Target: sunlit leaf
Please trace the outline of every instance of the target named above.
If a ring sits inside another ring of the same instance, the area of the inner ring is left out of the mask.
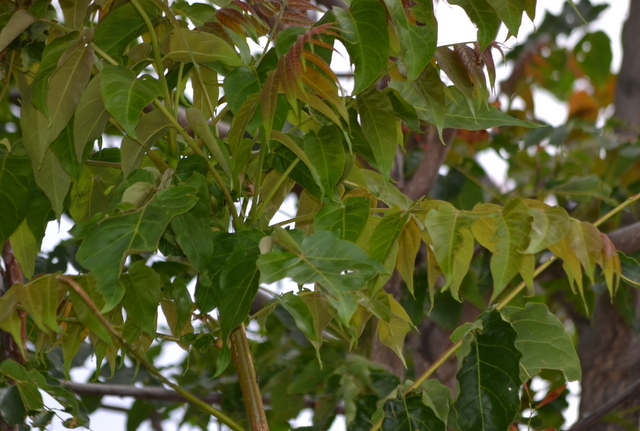
[[[97,281],[97,291],[105,297],[103,312],[113,309],[120,301],[124,294],[124,289],[119,280],[125,258],[129,254],[156,250],[161,235],[172,218],[191,209],[196,203],[195,191],[192,187],[184,186],[176,186],[161,191],[143,207],[135,212],[107,218],[100,222],[95,229],[92,229],[79,247],[76,258],[84,267],[93,271]]]
[[[460,368],[457,374],[457,380],[459,384],[459,395],[453,406],[457,413],[458,426],[461,431],[473,431],[506,430],[513,421],[520,407],[518,389],[520,385],[519,366],[522,353],[514,346],[518,335],[509,322],[503,321],[499,312],[494,310],[481,316],[482,329],[471,332],[465,337],[460,353],[462,358]]]
[[[560,207],[547,207],[545,208],[531,208],[530,213],[533,218],[531,226],[530,239],[528,247],[521,252],[528,254],[532,254],[537,253],[560,241],[566,234],[569,227],[569,217],[566,211]]]
[[[411,319],[399,303],[395,300],[391,294],[387,294],[391,310],[390,318],[388,322],[381,319],[378,320],[377,325],[376,334],[382,344],[388,347],[396,353],[406,367],[406,363],[404,359],[403,352],[404,340],[407,334],[411,329]]]
[[[537,303],[527,303],[526,308],[506,307],[501,310],[502,315],[511,323],[517,334],[515,345],[522,354],[520,373],[520,378],[523,382],[537,375],[544,369],[561,370],[569,381],[581,380],[581,373],[580,362],[573,343],[560,320],[549,310],[545,304]]]
[[[453,297],[459,300],[458,291],[463,279],[467,273],[473,253],[474,240],[470,228],[474,219],[457,210],[449,205],[443,205],[436,209],[432,209],[427,215],[425,225],[432,240],[435,257],[439,267],[445,279],[445,283],[442,289],[450,288]]]
[[[355,66],[355,84],[354,93],[358,93],[370,86],[380,77],[380,71],[386,66],[389,48],[389,38],[386,25],[387,18],[385,8],[376,0],[353,0],[348,10],[334,9],[334,13],[351,60]]]
[[[144,107],[148,105],[154,98],[160,95],[161,89],[159,82],[155,79],[147,75],[138,78],[135,73],[127,69],[117,66],[105,65],[102,71],[101,88],[105,106],[108,112],[121,124],[128,135],[133,139],[137,138],[135,128]]]
[[[595,265],[600,259],[600,254],[602,247],[602,243],[600,233],[593,225],[587,222],[581,222],[576,220],[572,220],[570,226],[567,236],[569,239],[571,246],[590,280],[594,280]]]

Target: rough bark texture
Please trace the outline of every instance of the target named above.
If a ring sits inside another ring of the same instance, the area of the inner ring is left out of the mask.
[[[583,369],[583,375],[580,414],[581,420],[595,414],[603,417],[598,424],[590,424],[588,429],[595,431],[637,429],[640,419],[640,391],[631,391],[610,413],[617,411],[628,411],[623,417],[632,428],[615,424],[607,420],[601,407],[622,393],[640,379],[640,341],[610,302],[608,295],[601,295],[597,300],[591,324],[580,331],[579,353]],[[621,131],[626,137],[635,138],[640,130],[640,39],[638,35],[637,24],[640,19],[640,0],[631,0],[628,20],[623,31],[623,58],[615,98],[615,114],[626,125]],[[626,251],[638,249],[639,236],[637,223],[621,230],[611,237],[615,245]],[[634,292],[636,315],[640,316],[640,300]]]

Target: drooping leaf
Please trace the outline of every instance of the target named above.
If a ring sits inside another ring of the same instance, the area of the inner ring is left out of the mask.
[[[381,221],[377,224],[369,241],[368,253],[371,258],[379,262],[384,263],[392,249],[395,245],[410,217],[410,213],[397,210],[385,214]]]
[[[171,124],[164,114],[159,110],[155,110],[147,114],[143,114],[135,127],[135,139],[129,135],[123,137],[121,145],[121,166],[124,177],[128,177],[131,172],[140,167],[143,157],[160,138],[166,134]]]
[[[129,271],[121,276],[121,280],[125,288],[125,293],[122,302],[124,308],[127,313],[127,321],[133,322],[135,325],[151,336],[155,337],[157,322],[157,312],[162,294],[160,276],[151,268],[145,265],[145,261],[138,261],[129,267]]]
[[[74,313],[78,318],[92,333],[105,343],[112,344],[113,340],[111,335],[100,319],[96,315],[93,310],[77,292],[73,289],[68,289]],[[94,277],[90,275],[81,275],[73,278],[74,282],[80,286],[85,294],[98,309],[102,309],[104,305],[104,301],[102,297],[96,290],[96,281]]]
[[[97,282],[97,291],[103,295],[105,299],[104,312],[111,310],[119,303],[124,294],[124,289],[119,279],[125,257],[130,254],[146,251],[155,251],[158,245],[159,240],[166,227],[173,217],[187,211],[193,207],[197,200],[194,189],[186,185],[182,185],[162,190],[144,206],[137,211],[104,219],[93,229],[89,233],[80,246],[77,253],[76,258],[84,267],[93,271]]]
[[[28,183],[31,172],[31,164],[28,158],[13,152],[9,153],[0,148],[0,208],[3,208],[0,212],[0,243],[3,243],[18,227],[27,214],[27,210],[29,206],[29,188]]]
[[[27,413],[20,397],[18,386],[5,386],[0,389],[0,415],[8,426],[11,427],[22,424],[27,415]]]
[[[389,37],[386,26],[387,16],[385,9],[377,0],[353,0],[348,10],[333,9],[346,47],[355,68],[355,83],[354,94],[358,93],[370,86],[379,79],[380,71],[386,66],[389,48]]]
[[[384,179],[388,179],[394,160],[397,146],[400,137],[399,124],[394,115],[393,108],[389,99],[382,92],[376,91],[358,98],[358,110],[361,117],[362,130],[370,146],[375,159],[376,166],[379,170]]]
[[[92,0],[60,0],[60,6],[62,9],[65,19],[65,26],[73,30],[81,30],[84,26],[84,22],[88,11],[88,7]]]
[[[463,279],[467,273],[473,253],[474,240],[470,228],[474,219],[457,210],[450,205],[443,205],[436,209],[432,209],[427,215],[425,226],[433,243],[434,255],[440,269],[445,278],[445,283],[442,289],[450,288],[453,297],[459,300],[458,291]]]
[[[495,11],[486,0],[451,0],[449,4],[457,5],[463,8],[471,20],[478,29],[478,41],[480,45],[480,49],[484,50],[488,45],[496,39],[500,24],[500,20]]]
[[[390,317],[388,321],[379,319],[377,325],[376,334],[382,344],[388,347],[396,353],[406,367],[406,363],[403,354],[404,341],[407,333],[411,330],[411,319],[401,305],[395,300],[391,294],[387,294],[388,299],[390,306]]]
[[[195,62],[200,63],[220,63],[229,67],[241,66],[245,64],[234,49],[225,41],[214,34],[202,31],[192,30],[182,28],[175,30],[168,39],[166,44],[162,47],[162,51],[165,57],[178,62],[189,63]]]
[[[437,39],[437,27],[432,22],[421,25],[417,25],[413,23],[411,18],[416,19],[412,15],[408,16],[403,3],[392,0],[385,0],[386,5],[394,22],[398,34],[402,49],[402,58],[407,68],[406,76],[409,82],[413,81],[423,70],[431,60],[435,52]],[[422,2],[426,5],[433,5],[429,2]]]
[[[575,290],[575,286],[577,286],[579,292],[584,300],[583,279],[583,274],[580,260],[571,246],[571,240],[568,235],[559,242],[549,247],[550,251],[563,260],[563,268],[567,276],[571,288]]]
[[[433,65],[428,65],[420,74],[416,80],[412,84],[413,87],[431,113],[433,122],[437,129],[442,141],[442,130],[445,126],[446,94],[445,95],[446,87],[440,78],[439,73]]]
[[[73,138],[74,121],[72,117],[64,129],[63,129],[51,143],[50,150],[56,157],[67,174],[74,179],[78,178],[80,171],[80,164],[76,157],[75,148]]]
[[[138,12],[132,3],[128,2],[123,4],[119,7],[110,11],[105,17],[101,19],[95,29],[94,36],[94,43],[106,53],[115,58],[121,58],[127,46],[138,37],[148,30],[142,16]],[[146,0],[138,0],[138,2],[148,17],[153,21],[160,15],[160,9],[154,5],[152,1]]]
[[[36,278],[25,285],[15,287],[19,290],[17,294],[19,302],[25,310],[32,318],[40,330],[47,332],[51,331],[60,332],[60,325],[57,319],[57,309],[60,304],[62,285],[55,275],[48,275]]]
[[[398,240],[398,253],[396,263],[396,267],[407,287],[412,294],[414,293],[413,278],[416,260],[421,244],[421,232],[415,220],[409,219],[405,225]]]
[[[36,260],[40,248],[39,243],[34,234],[30,229],[27,220],[25,219],[10,237],[10,242],[14,255],[18,261],[23,274],[28,279],[32,277],[34,273]]]
[[[581,380],[580,362],[573,343],[560,320],[554,314],[550,312],[545,304],[537,303],[527,303],[526,308],[506,307],[501,310],[502,315],[510,322],[517,333],[515,345],[522,354],[520,373],[520,378],[523,382],[537,375],[544,369],[561,370],[569,381]]]
[[[416,132],[421,132],[421,128],[418,116],[415,108],[400,97],[397,91],[389,87],[383,90],[383,91],[391,101],[393,109],[397,117],[401,119],[410,129]],[[443,108],[445,102],[443,98]],[[442,116],[444,117],[444,112]]]
[[[207,119],[211,118],[212,113],[210,109],[215,109],[219,95],[219,91],[218,76],[216,72],[207,67],[199,67],[193,69],[191,73],[191,79],[193,90],[193,104],[195,108],[199,109],[202,113],[206,113]],[[225,91],[225,95],[229,95]]]
[[[106,109],[104,103],[101,90],[101,74],[97,74],[87,85],[79,100],[76,108],[73,133],[75,146],[76,156],[79,162],[83,161],[87,144],[101,137],[108,122],[109,118],[109,114]]]
[[[88,32],[81,35],[79,39],[62,54],[59,65],[50,76],[46,100],[48,112],[50,116],[50,124],[47,134],[47,141],[52,142],[67,125],[75,111],[84,89],[89,81],[93,66],[93,50],[90,45],[92,34]]]
[[[304,152],[307,156],[310,163],[315,169],[319,177],[320,182],[329,200],[337,200],[334,191],[343,174],[346,158],[340,131],[337,127],[333,127],[325,126],[318,131],[317,134],[311,131],[305,135],[303,146]]]
[[[594,280],[595,265],[600,259],[600,252],[602,248],[602,243],[600,233],[593,225],[587,222],[582,222],[572,219],[567,237],[570,239],[570,244],[590,280]]]
[[[521,24],[523,12],[525,12],[526,4],[526,0],[511,0],[507,1],[497,0],[487,0],[489,4],[493,7],[500,18],[508,28],[511,35],[517,35]]]
[[[457,51],[448,47],[439,47],[436,51],[435,57],[438,65],[452,81],[456,89],[462,94],[471,113],[475,115],[478,108],[481,104],[476,96],[476,87],[472,80],[468,69]]]
[[[300,297],[302,301],[308,308],[312,322],[312,326],[315,336],[309,339],[316,351],[316,356],[321,364],[321,360],[319,350],[323,342],[322,337],[323,332],[332,320],[333,318],[329,311],[329,305],[327,299],[318,292],[307,295],[301,295]]]
[[[36,183],[49,199],[56,216],[58,218],[62,215],[64,208],[64,204],[65,198],[69,190],[71,183],[71,179],[53,152],[49,149],[45,154],[41,164],[38,168],[34,166],[34,175]]]
[[[368,199],[353,197],[344,201],[343,205],[327,205],[321,208],[316,214],[313,221],[313,226],[316,231],[325,230],[338,233],[340,239],[346,240],[352,242],[356,242],[362,231],[369,216],[370,203]]]
[[[395,398],[385,402],[383,407],[384,417],[381,428],[382,430],[387,431],[419,430],[432,431],[446,431],[446,414],[444,419],[438,416],[432,405],[429,405],[430,397],[432,391],[425,391],[419,390],[403,396],[399,393]],[[427,382],[435,382],[433,379]],[[447,391],[446,389],[448,399],[448,388]]]
[[[494,310],[481,316],[482,329],[471,332],[465,338],[460,352],[461,364],[457,376],[459,387],[459,395],[453,406],[457,414],[458,426],[461,431],[473,431],[506,430],[513,421],[520,406],[518,391],[520,385],[519,366],[522,354],[515,346],[517,333],[509,323],[504,321],[499,312]]]
[[[220,291],[219,295],[220,299],[219,307],[221,328],[223,339],[226,340],[231,331],[247,319],[254,298],[259,286],[260,274],[256,265],[256,261],[260,255],[259,243],[264,234],[256,229],[245,233],[236,247],[228,256],[219,276],[220,282],[219,287]]]
[[[137,77],[135,73],[127,69],[117,66],[105,65],[102,71],[102,76],[100,84],[105,106],[108,112],[121,124],[128,135],[132,138],[136,138],[135,128],[144,107],[148,105],[155,98],[161,94],[161,87],[157,80],[146,75],[141,78]]]

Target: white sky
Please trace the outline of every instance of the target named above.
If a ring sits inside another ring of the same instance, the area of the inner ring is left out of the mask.
[[[476,40],[476,30],[461,8],[440,0],[436,13],[439,24],[438,45],[444,45]],[[628,10],[629,0],[612,0],[610,6],[599,21],[593,24],[589,30],[604,30],[613,41],[613,69],[617,72],[621,59],[620,34]],[[566,108],[557,102],[551,95],[539,91],[536,95],[536,116],[554,125],[562,124],[566,118]],[[126,417],[122,414],[102,411],[91,416],[91,430],[100,431],[126,430]],[[489,151],[481,155],[480,162],[485,166],[490,166],[491,177],[497,184],[504,184],[505,179],[506,165],[494,152]],[[55,221],[49,224],[43,246],[43,251],[50,251],[60,239],[68,237],[69,222],[63,219],[60,228]],[[540,24],[546,9],[557,14],[563,7],[565,2],[561,0],[537,0],[536,24]],[[173,420],[163,422],[165,431],[176,431],[182,412],[174,412]],[[104,402],[113,405],[128,407],[133,400],[114,397],[105,397]],[[523,21],[521,34],[523,38],[535,28],[526,17]],[[92,371],[88,369],[84,371],[78,370],[74,375],[74,380],[85,381]],[[310,413],[308,411],[298,419],[297,426],[310,425]],[[497,68],[498,81],[507,77],[510,70],[505,66]],[[577,412],[577,398],[573,397],[569,414],[574,419]],[[330,431],[341,431],[345,429],[343,421],[337,419]],[[58,431],[65,429],[56,419],[50,429]],[[502,42],[508,33],[503,26],[497,40]],[[504,42],[509,47],[516,44],[517,40],[513,38]],[[151,430],[148,423],[140,429]],[[593,1],[594,4],[609,3],[605,1]],[[583,35],[578,35],[571,43],[575,42]],[[579,386],[573,385],[574,394]],[[213,431],[218,427],[209,427]]]

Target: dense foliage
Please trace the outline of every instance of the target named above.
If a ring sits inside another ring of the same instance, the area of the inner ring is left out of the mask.
[[[139,394],[128,415],[128,430],[148,419],[168,417],[183,401],[159,395],[176,392],[188,402],[182,421],[205,428],[214,419],[233,429],[282,429],[305,408],[313,408],[313,429],[327,429],[338,413],[344,413],[350,430],[505,430],[522,423],[536,430],[562,425],[563,384],[582,378],[567,309],[588,315],[596,290],[627,295],[637,262],[620,254],[597,226],[614,224],[638,187],[633,159],[639,147],[612,138],[611,131],[594,127],[601,109],[611,103],[610,47],[606,34],[583,30],[604,9],[583,1],[547,17],[534,35],[506,55],[514,64],[513,75],[501,87],[504,111],[496,101],[496,63],[503,48],[494,41],[502,23],[516,35],[523,19],[534,19],[536,0],[449,0],[464,9],[478,29],[478,42],[438,47],[433,1],[352,0],[348,7],[315,5],[304,0],[162,1],[38,0],[0,3],[1,98],[0,109],[0,243],[5,243],[0,322],[2,357],[0,368],[0,417],[6,426],[44,426],[57,414],[70,426],[89,425],[88,415],[101,406],[100,393],[88,394],[89,386],[66,381],[71,370],[92,355],[96,382],[135,384],[157,389],[157,397]],[[453,334],[446,355],[421,369],[405,338],[426,319]],[[429,198],[402,192],[430,153],[428,140],[447,147],[446,165]],[[570,122],[561,128],[546,127],[534,118],[532,91],[537,85],[570,102]],[[505,194],[491,182],[474,156],[491,147],[508,159],[515,189]],[[73,221],[72,236],[47,255],[39,252],[46,224],[63,216]],[[347,94],[329,65],[341,41],[354,68],[354,90]],[[380,343],[394,351],[408,369],[402,379],[381,366],[374,352]],[[153,364],[167,343],[185,350],[182,362],[162,370]],[[459,363],[454,384],[428,378],[455,352]],[[296,214],[284,222],[270,223],[288,196],[297,197]],[[547,380],[553,390],[540,402],[529,383],[535,375]],[[288,278],[300,289],[277,295],[263,286]],[[585,34],[573,48],[558,47],[554,38],[577,31]],[[564,273],[539,282],[533,279],[560,258]],[[43,404],[42,390],[62,404],[61,412]],[[395,276],[402,282],[400,291],[389,288]]]

